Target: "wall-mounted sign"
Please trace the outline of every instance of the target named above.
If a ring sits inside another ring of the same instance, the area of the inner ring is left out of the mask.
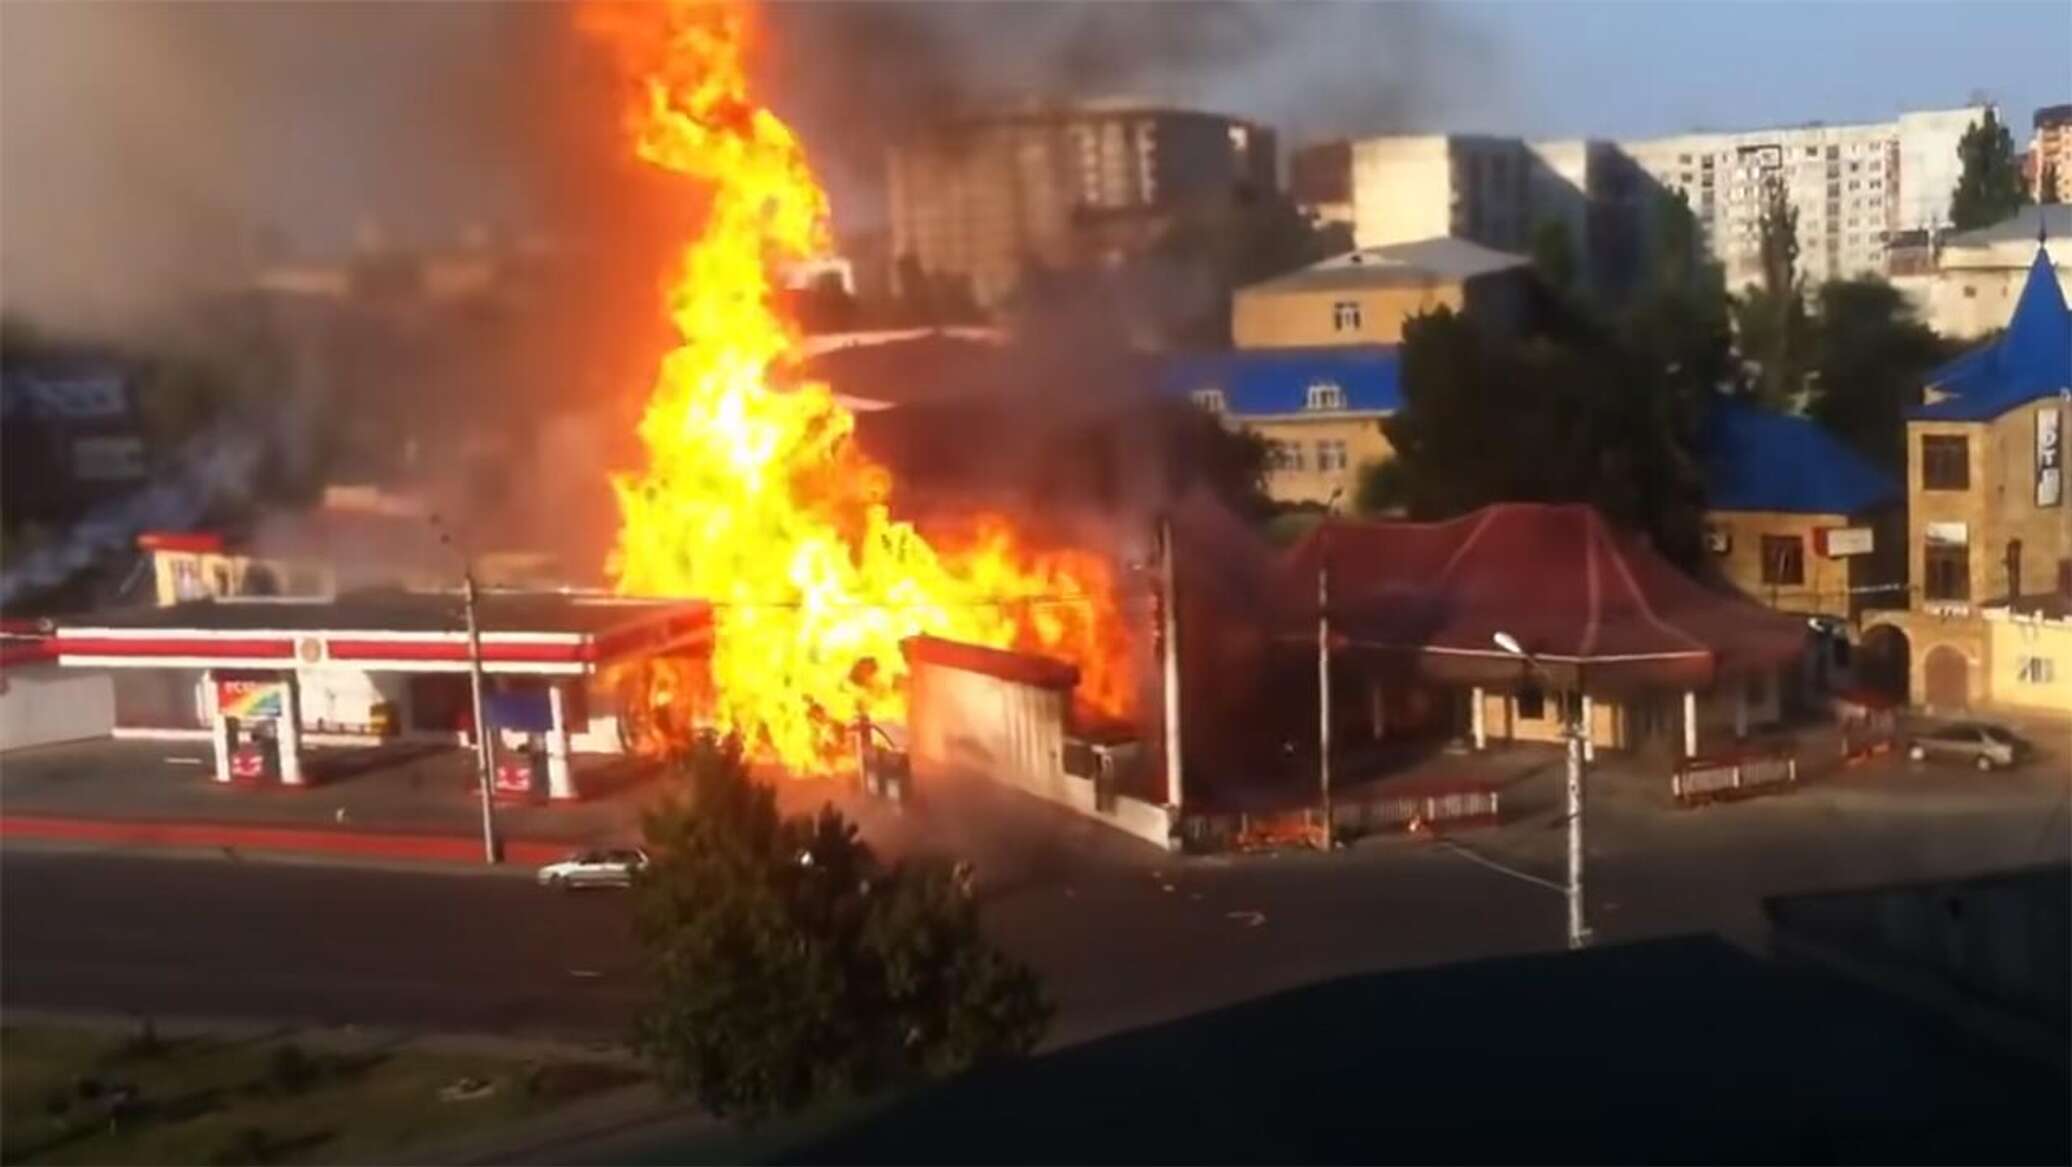
[[[1931,544],[1961,546],[1968,545],[1968,528],[1965,522],[1929,522],[1924,524],[1923,533],[1924,541]]]
[[[1817,543],[1822,553],[1831,558],[1870,554],[1874,548],[1873,529],[1866,527],[1820,529],[1816,534]]]
[[[2039,410],[2036,415],[2035,456],[2036,462],[2036,504],[2040,507],[2059,506],[2063,498],[2064,472],[2061,410],[2054,405]]]
[[[243,720],[280,718],[285,705],[285,683],[275,681],[219,680],[217,684],[218,705],[224,716]]]

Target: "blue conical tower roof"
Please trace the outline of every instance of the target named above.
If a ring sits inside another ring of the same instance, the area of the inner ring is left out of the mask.
[[[2047,248],[2040,245],[2006,331],[1996,340],[1959,356],[1930,375],[1928,385],[1950,397],[1914,410],[1912,416],[1925,419],[1982,420],[1993,418],[2019,405],[2072,388],[2072,310],[2068,308]]]

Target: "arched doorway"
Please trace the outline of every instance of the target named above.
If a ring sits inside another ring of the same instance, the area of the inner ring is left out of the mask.
[[[1934,709],[1943,711],[1960,709],[1968,706],[1968,661],[1961,651],[1947,645],[1938,645],[1927,653],[1924,662],[1925,699],[1927,705]]]
[[[1893,624],[1878,624],[1867,629],[1856,652],[1855,675],[1862,686],[1902,704],[1909,700],[1909,673],[1911,648],[1904,630]]]

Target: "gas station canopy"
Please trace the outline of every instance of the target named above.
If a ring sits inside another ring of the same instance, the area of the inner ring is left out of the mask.
[[[62,665],[128,668],[273,669],[343,669],[421,673],[465,672],[470,660],[464,604],[458,593],[371,589],[326,599],[243,598],[206,600],[93,616],[92,623],[58,627],[51,647]],[[487,673],[581,677],[617,661],[664,654],[702,655],[711,649],[711,609],[705,602],[552,592],[484,592],[477,603],[483,667]]]

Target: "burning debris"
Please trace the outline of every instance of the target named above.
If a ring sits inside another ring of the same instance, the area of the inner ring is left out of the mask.
[[[1088,549],[1039,546],[1004,515],[976,514],[958,531],[928,533],[894,516],[892,474],[853,442],[854,418],[821,383],[780,391],[771,386],[802,358],[799,327],[781,313],[774,272],[829,250],[829,202],[792,131],[749,90],[747,68],[753,24],[744,5],[675,3],[585,9],[582,26],[614,49],[632,90],[629,120],[639,158],[696,184],[707,205],[702,231],[685,246],[666,297],[681,343],[664,358],[639,431],[649,459],[645,470],[614,481],[623,523],[607,571],[622,594],[703,597],[716,607],[716,638],[708,670],[650,679],[647,690],[653,725],[672,738],[695,708],[697,719],[742,735],[761,756],[799,771],[829,771],[849,756],[844,734],[859,719],[904,720],[907,666],[900,643],[919,634],[1063,657],[1081,669],[1081,700],[1110,715],[1126,714],[1135,697],[1111,562]]]

